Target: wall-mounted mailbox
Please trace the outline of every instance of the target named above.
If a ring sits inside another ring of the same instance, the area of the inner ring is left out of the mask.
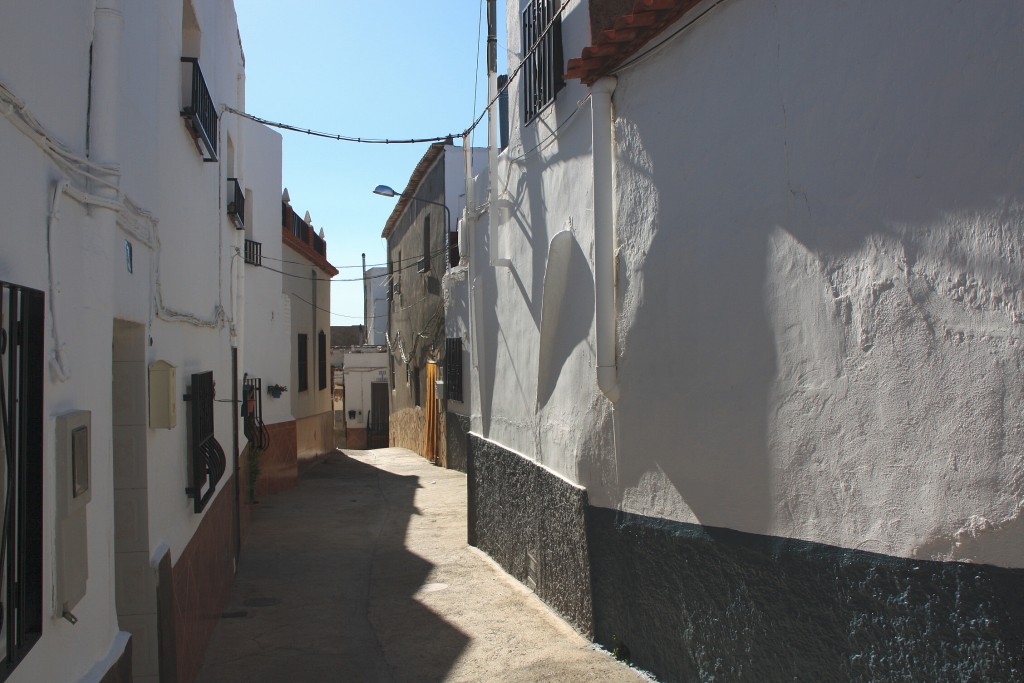
[[[56,417],[57,521],[57,559],[54,609],[58,616],[63,616],[73,623],[77,621],[71,611],[85,594],[88,575],[87,506],[91,498],[91,411],[76,411]]]
[[[435,386],[436,396],[437,400],[442,401],[446,398],[445,391],[445,384],[443,380],[435,380]]]
[[[176,425],[176,367],[161,359],[152,363],[149,368],[149,391],[150,427],[154,429],[173,429]]]

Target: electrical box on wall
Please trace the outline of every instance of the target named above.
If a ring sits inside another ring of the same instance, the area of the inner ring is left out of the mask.
[[[173,429],[176,425],[176,367],[165,361],[159,360],[151,364],[149,368],[149,391],[150,427],[154,429]]]
[[[91,411],[75,411],[56,417],[56,448],[57,560],[55,588],[57,593],[54,603],[55,612],[73,622],[77,621],[70,612],[85,594],[88,575],[87,506],[91,499]]]

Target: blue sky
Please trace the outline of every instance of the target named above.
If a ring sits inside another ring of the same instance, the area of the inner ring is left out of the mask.
[[[377,3],[346,0],[234,0],[246,63],[246,111],[257,116],[316,130],[359,137],[384,138],[414,138],[461,133],[486,104],[485,50],[486,22],[482,1]],[[283,181],[299,214],[309,211],[316,229],[325,228],[329,259],[341,272],[332,288],[332,325],[362,323],[362,282],[343,282],[345,278],[360,279],[360,254],[366,253],[368,265],[385,261],[385,245],[379,234],[396,201],[370,192],[379,183],[401,190],[427,145],[371,145],[332,141],[283,130]],[[499,65],[504,65],[504,1],[499,1]],[[479,126],[474,145],[486,145],[486,124]],[[474,110],[474,82],[478,80]]]

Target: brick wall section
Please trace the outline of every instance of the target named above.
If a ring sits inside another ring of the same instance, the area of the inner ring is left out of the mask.
[[[175,633],[178,679],[179,683],[192,683],[197,676],[214,628],[222,611],[233,580],[234,566],[233,509],[234,481],[228,477],[221,485],[221,490],[207,510],[195,534],[177,559],[172,570]]]

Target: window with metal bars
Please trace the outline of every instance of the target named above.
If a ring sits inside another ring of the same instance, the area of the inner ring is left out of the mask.
[[[522,72],[522,87],[525,124],[530,124],[564,86],[561,23],[558,0],[534,0],[522,11],[522,47],[526,55]]]
[[[446,394],[449,399],[461,402],[463,401],[462,356],[462,338],[447,338],[445,356],[445,384]]]
[[[325,390],[327,387],[327,351],[326,336],[325,332],[321,330],[318,335],[318,390]]]
[[[44,292],[0,282],[0,433],[0,478],[4,482],[0,490],[0,506],[3,510],[3,541],[0,545],[0,654],[0,680],[5,679],[24,658],[41,636],[43,624],[42,608],[43,594],[43,478]]]
[[[302,392],[308,390],[308,335],[304,334],[297,334],[297,361],[298,383],[298,391]]]
[[[189,404],[191,433],[191,481],[185,492],[194,500],[194,513],[201,513],[214,495],[216,487],[226,470],[226,457],[222,448],[215,438],[214,431],[214,405],[215,391],[213,371],[192,374],[189,391],[185,397]]]

